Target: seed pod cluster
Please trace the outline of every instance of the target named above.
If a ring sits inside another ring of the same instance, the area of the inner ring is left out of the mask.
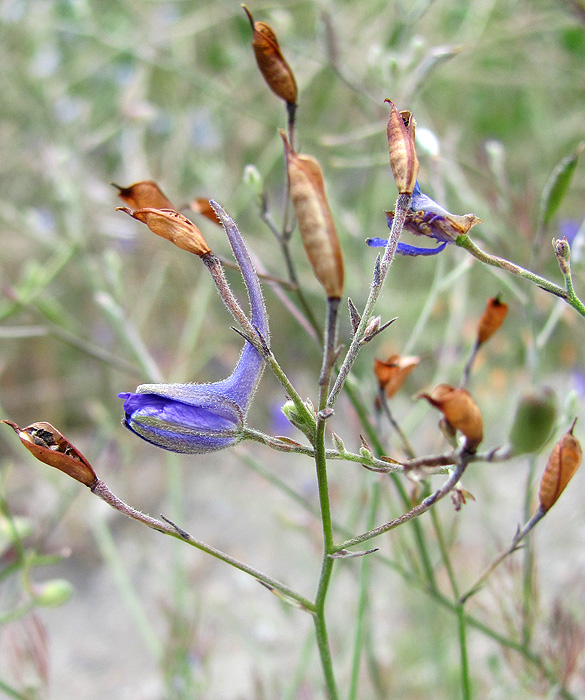
[[[470,452],[474,451],[483,439],[483,422],[481,412],[471,395],[464,389],[456,388],[446,384],[441,384],[434,388],[430,394],[424,393],[419,396],[424,398],[432,405],[442,411],[448,429],[456,430],[463,434],[466,440],[466,449]]]
[[[576,418],[571,428],[556,444],[550,456],[540,483],[539,494],[540,508],[546,512],[555,504],[564,489],[577,470],[582,460],[582,449],[580,444],[573,434]]]
[[[297,86],[293,72],[282,54],[277,37],[269,25],[263,22],[255,22],[252,15],[246,6],[242,6],[247,15],[253,31],[253,40],[252,45],[260,72],[271,90],[280,98],[289,104],[297,104]]]
[[[12,421],[5,420],[1,421],[12,427],[23,444],[36,459],[67,474],[74,479],[87,486],[91,486],[97,482],[97,476],[90,464],[80,451],[56,429],[50,424],[46,422],[36,422],[22,429]]]
[[[501,302],[499,296],[488,299],[484,312],[479,321],[477,335],[477,344],[480,345],[484,343],[496,333],[503,323],[506,317],[508,311],[508,307],[505,303]]]
[[[412,194],[418,176],[419,164],[415,147],[415,134],[416,122],[410,111],[398,111],[394,103],[388,99],[384,101],[390,104],[391,110],[387,126],[387,135],[391,168],[398,190],[400,194]]]
[[[141,208],[133,211],[124,207],[120,207],[116,210],[125,212],[130,216],[146,224],[152,232],[168,240],[178,247],[201,257],[208,255],[211,251],[198,227],[186,217],[172,209]]]
[[[326,197],[323,176],[319,162],[312,156],[294,153],[285,134],[281,132],[285,147],[288,175],[292,199],[305,251],[317,278],[324,288],[329,298],[340,298],[343,292],[344,268],[341,249],[330,209]]]

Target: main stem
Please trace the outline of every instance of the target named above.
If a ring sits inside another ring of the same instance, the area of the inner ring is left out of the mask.
[[[325,680],[327,695],[330,700],[337,700],[338,694],[334,675],[325,617],[325,604],[334,562],[330,555],[333,551],[333,530],[328,485],[325,440],[325,427],[327,416],[323,411],[326,407],[334,356],[332,352],[336,341],[338,299],[334,300],[329,299],[323,355],[323,364],[319,381],[320,386],[319,405],[314,445],[317,480],[323,532],[323,553],[321,569],[315,603],[314,620],[318,647]]]

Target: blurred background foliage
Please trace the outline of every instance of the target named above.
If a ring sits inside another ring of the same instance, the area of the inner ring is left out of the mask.
[[[215,458],[166,460],[121,430],[119,393],[151,379],[212,381],[228,374],[241,345],[199,262],[164,244],[114,209],[120,203],[111,185],[154,178],[179,208],[196,196],[215,197],[234,216],[253,252],[272,276],[287,277],[276,241],[259,218],[256,193],[243,174],[250,163],[260,172],[273,218],[281,221],[285,187],[282,143],[277,130],[285,126],[285,110],[260,78],[250,46],[250,27],[239,3],[231,0],[0,0],[0,285],[0,403],[3,415],[22,424],[46,419],[73,437],[101,475],[134,505],[169,503],[198,534],[182,496],[206,484],[197,506],[212,509],[202,528],[216,541],[215,509],[226,508],[225,549],[231,548],[229,528],[245,467],[230,452]],[[468,0],[456,4],[447,0],[284,0],[249,5],[253,14],[273,27],[300,86],[298,149],[320,159],[345,256],[347,291],[359,309],[366,297],[375,255],[363,239],[385,234],[384,210],[392,208],[396,193],[388,165],[385,97],[416,114],[422,189],[455,213],[474,212],[485,221],[472,235],[482,247],[562,283],[549,240],[571,235],[577,292],[583,294],[585,167],[580,162],[556,218],[542,226],[541,199],[550,173],[584,138],[585,84],[585,7],[580,0]],[[585,336],[582,319],[542,291],[471,261],[463,250],[449,249],[438,258],[396,260],[377,311],[399,319],[354,367],[363,398],[371,407],[376,388],[371,362],[394,351],[416,353],[424,359],[394,407],[421,453],[441,448],[434,417],[410,396],[438,381],[457,382],[487,298],[501,292],[511,311],[504,329],[478,362],[471,389],[486,415],[486,446],[504,443],[519,392],[542,381],[554,387],[560,400],[559,431],[582,403]],[[208,604],[192,590],[195,553],[172,550],[175,564],[162,574],[154,561],[169,544],[135,526],[114,524],[116,541],[132,540],[147,584],[140,605],[153,598],[159,627],[179,649],[157,656],[168,697],[279,697],[283,686],[310,697],[317,668],[295,684],[295,670],[304,652],[296,630],[275,662],[250,652],[253,670],[235,674],[231,696],[213,684],[201,642],[195,664],[193,636],[202,615],[185,612]],[[3,496],[12,512],[35,521],[34,551],[72,546],[75,559],[89,558],[94,577],[100,565],[83,533],[92,529],[104,555],[107,537],[85,519],[89,496],[22,458],[7,429],[2,431]],[[389,686],[397,697],[456,697],[452,665],[436,643],[444,621],[414,594],[401,588],[399,607],[415,611],[398,646],[384,640]],[[476,523],[458,545],[495,551],[521,518],[525,465],[509,481],[506,466],[476,471]],[[274,351],[301,394],[315,398],[320,351],[267,287]],[[569,608],[584,594],[583,500],[575,500],[574,533],[567,540],[576,571],[561,567],[560,582],[549,589],[551,600],[563,592]],[[255,542],[233,540],[249,552],[260,546],[267,563],[289,576],[290,551],[283,552],[273,529],[294,527],[285,500],[278,518],[251,530]],[[478,644],[477,687],[513,690],[517,698],[520,671]],[[364,500],[373,476],[334,466],[339,511],[348,522],[360,523],[358,501],[343,499],[356,486]],[[252,412],[251,424],[278,434],[285,429],[272,423],[283,398],[275,381],[267,375]],[[325,311],[320,292],[296,236],[292,246],[300,278],[319,319]],[[347,404],[334,427],[354,449],[360,429]],[[228,257],[228,245],[215,225],[194,216],[214,250]],[[311,471],[305,463],[291,483],[314,498]],[[55,661],[53,698],[66,696],[65,670]],[[217,615],[244,635],[229,605],[216,602]],[[300,538],[296,575],[313,581]],[[421,679],[403,659],[411,653],[427,666]],[[258,460],[294,471],[287,461],[262,451]],[[331,603],[331,616],[338,616],[341,650],[344,612]],[[162,587],[169,582],[182,592],[166,601]],[[422,643],[413,619],[432,628]],[[53,617],[52,641],[59,647],[59,618]],[[486,534],[481,527],[497,522],[509,526]],[[202,666],[200,685],[192,685],[194,664]],[[541,690],[531,676],[526,698]],[[350,322],[343,320],[342,340],[347,343]],[[212,590],[223,569],[212,567]],[[569,490],[583,492],[583,474]],[[67,573],[75,580],[79,573],[69,559]],[[257,541],[269,530],[273,546]],[[117,568],[106,555],[106,573]],[[262,489],[253,477],[245,488]],[[209,656],[220,653],[208,639]],[[560,514],[557,528],[570,530]],[[128,697],[159,697],[146,691]],[[222,505],[208,503],[221,492]],[[488,556],[470,564],[479,570]],[[132,688],[128,677],[116,689]],[[68,670],[81,678],[90,670]],[[472,537],[489,537],[479,546]]]

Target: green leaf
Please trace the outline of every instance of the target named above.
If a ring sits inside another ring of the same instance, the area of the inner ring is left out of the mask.
[[[585,142],[581,142],[574,150],[571,154],[561,160],[551,173],[546,183],[542,194],[540,206],[540,219],[543,225],[548,225],[559,207],[566,193],[573,175],[576,168],[579,157],[585,146]]]

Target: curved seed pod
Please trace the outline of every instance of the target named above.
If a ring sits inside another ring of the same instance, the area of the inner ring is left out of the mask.
[[[483,422],[480,410],[471,395],[465,389],[457,388],[445,384],[441,384],[434,388],[430,394],[423,393],[418,396],[426,399],[443,413],[444,418],[450,426],[463,434],[466,439],[466,450],[474,451],[483,439]]]
[[[399,111],[391,100],[384,100],[392,106],[387,126],[387,134],[391,166],[396,184],[400,194],[412,194],[418,176],[419,164],[415,147],[415,134],[416,122],[410,111]]]
[[[276,36],[270,26],[263,22],[255,22],[252,15],[246,6],[242,6],[247,15],[253,31],[253,40],[252,45],[258,66],[267,84],[276,95],[290,104],[296,104],[298,91],[293,72],[283,56]]]
[[[508,311],[508,307],[505,303],[501,302],[499,296],[488,299],[484,312],[480,318],[478,326],[477,341],[478,345],[482,344],[488,340],[502,325],[506,317]]]
[[[168,240],[178,247],[201,257],[208,255],[211,251],[198,227],[183,215],[171,209],[142,208],[133,211],[125,207],[119,207],[116,211],[122,211],[134,218],[146,224],[152,232]]]
[[[0,422],[5,423],[13,428],[23,444],[36,459],[67,474],[74,479],[87,486],[92,486],[97,480],[97,475],[88,461],[60,432],[47,422],[36,422],[22,429],[12,421],[3,420]]]
[[[556,502],[564,489],[577,470],[582,460],[582,449],[578,440],[574,437],[573,430],[576,422],[576,418],[571,428],[555,445],[549,458],[540,484],[539,495],[540,506],[543,511],[548,511]]]
[[[119,190],[118,195],[130,208],[135,209],[147,208],[168,209],[175,209],[174,205],[168,199],[157,184],[153,181],[139,181],[128,187],[122,187],[114,183],[111,184]]]
[[[311,156],[294,153],[283,131],[281,133],[285,147],[288,174],[292,198],[305,251],[317,278],[324,288],[329,298],[340,298],[343,292],[344,268],[341,249],[330,209],[326,198],[322,170],[317,160]]]

